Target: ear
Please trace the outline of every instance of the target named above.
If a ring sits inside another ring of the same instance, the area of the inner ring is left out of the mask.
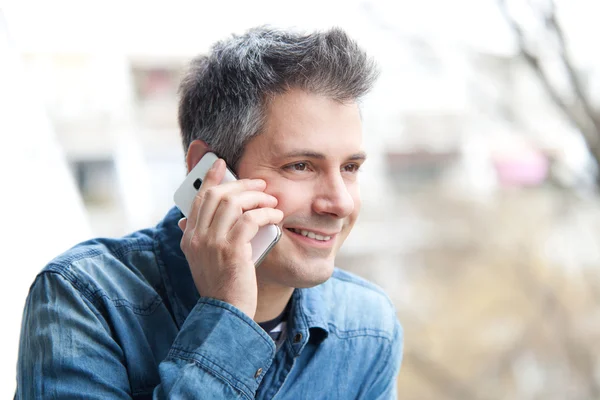
[[[186,158],[186,162],[187,168],[189,173],[206,153],[210,150],[208,144],[201,140],[193,140],[189,146]]]

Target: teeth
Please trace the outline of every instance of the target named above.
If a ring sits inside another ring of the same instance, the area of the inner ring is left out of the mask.
[[[314,239],[321,241],[326,241],[331,239],[331,236],[323,236],[310,231],[304,230],[300,230],[291,228],[290,230],[294,232],[302,235],[309,238]]]

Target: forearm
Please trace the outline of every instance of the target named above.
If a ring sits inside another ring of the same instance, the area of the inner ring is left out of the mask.
[[[155,399],[174,397],[190,394],[200,398],[215,399],[244,398],[253,399],[259,384],[272,362],[275,351],[274,344],[263,330],[241,311],[230,305],[218,300],[207,298],[201,298],[188,317],[171,348],[167,357],[160,365],[161,386],[155,390]]]
[[[96,308],[59,274],[45,274],[37,279],[29,294],[23,319],[17,377],[17,399],[44,398],[67,399],[87,398],[94,399],[129,399],[136,394],[127,365],[126,343],[114,338],[110,324],[98,312]],[[259,383],[272,362],[275,346],[263,330],[242,312],[227,304],[213,299],[201,298],[186,320],[171,347],[166,358],[160,363],[153,395],[155,399],[186,398],[214,399],[253,398]]]

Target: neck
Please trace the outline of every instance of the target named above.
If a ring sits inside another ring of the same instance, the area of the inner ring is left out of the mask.
[[[282,313],[290,299],[295,288],[259,283],[258,284],[258,290],[257,309],[254,318],[257,323],[268,321],[274,319]]]

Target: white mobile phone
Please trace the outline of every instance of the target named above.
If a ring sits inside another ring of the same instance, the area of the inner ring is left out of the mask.
[[[218,158],[214,153],[208,151],[201,159],[193,169],[189,173],[183,182],[174,194],[174,203],[187,218],[191,210],[194,199],[204,179],[207,172]],[[279,240],[281,236],[281,229],[276,225],[267,225],[259,229],[255,237],[251,240],[252,254],[252,259],[257,268],[268,253]],[[221,183],[229,182],[237,180],[235,174],[227,167],[225,175]]]

